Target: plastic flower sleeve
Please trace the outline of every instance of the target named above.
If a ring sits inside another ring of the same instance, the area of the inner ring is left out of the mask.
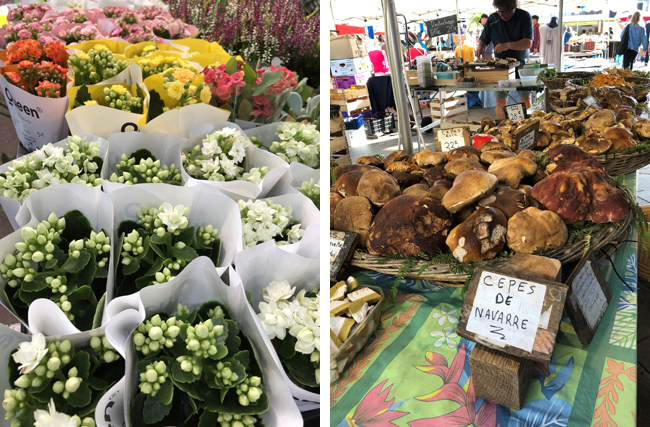
[[[242,250],[242,244],[241,223],[237,204],[213,188],[205,187],[181,187],[162,184],[143,184],[134,186],[128,186],[110,192],[109,196],[113,202],[114,214],[114,233],[116,233],[121,223],[128,220],[135,221],[139,220],[137,214],[144,208],[157,208],[166,202],[173,206],[182,205],[189,209],[189,225],[197,227],[211,225],[218,230],[217,237],[222,242],[220,262],[216,269],[221,276],[234,258],[235,254]],[[114,287],[108,290],[107,301],[111,301],[115,295]],[[114,258],[118,255],[117,241],[113,251]],[[116,236],[118,242],[121,236]],[[155,289],[160,285],[154,285]]]
[[[173,135],[135,132],[114,133],[108,137],[109,147],[101,172],[102,184],[104,191],[110,192],[119,188],[127,187],[129,185],[110,181],[111,174],[117,173],[116,165],[121,161],[122,155],[129,157],[138,150],[145,149],[149,151],[162,165],[171,166],[173,163],[180,172],[181,166],[180,150],[179,147],[184,140],[182,137]]]
[[[60,218],[70,211],[77,210],[81,212],[96,233],[104,232],[110,240],[110,245],[113,246],[113,227],[112,204],[109,197],[104,193],[95,189],[74,184],[64,184],[56,186],[48,187],[30,195],[20,209],[16,218],[18,223],[21,227],[28,226],[34,228],[42,221],[46,221],[52,212]],[[72,324],[63,311],[52,301],[48,299],[37,299],[29,305],[27,321],[27,327],[34,333],[40,332],[46,335],[60,335],[81,332],[78,328]],[[22,240],[19,230],[8,237],[10,241],[0,240],[0,260],[4,261],[6,253],[13,253],[15,246],[6,244],[10,242],[16,243]],[[101,295],[96,295],[98,307],[94,313],[96,323],[100,323],[104,307],[104,300]],[[109,273],[106,279],[106,289],[113,288],[113,275]],[[2,293],[2,302],[8,309],[12,307],[6,293]],[[108,272],[112,272],[114,260],[110,255],[107,268]],[[78,224],[66,224],[66,228],[78,226]],[[0,283],[4,286],[4,279],[0,279]]]
[[[320,259],[308,259],[282,250],[273,244],[267,242],[238,254],[235,258],[235,270],[247,295],[250,295],[251,309],[255,313],[259,313],[259,302],[263,301],[262,292],[273,281],[288,281],[292,287],[296,287],[296,293],[303,289],[308,291],[310,287],[316,287],[320,289]],[[276,363],[281,370],[284,379],[295,398],[312,402],[320,402],[320,395],[300,388],[289,379],[271,342],[255,314],[256,323],[267,347],[273,356]]]
[[[30,151],[35,150],[52,141],[59,141],[68,134],[68,126],[65,119],[65,115],[68,108],[68,97],[56,98],[46,98],[33,95],[8,82],[3,74],[0,78],[0,85],[10,113],[19,141]]]
[[[7,217],[13,228],[18,230],[19,226],[15,218],[21,205],[19,201],[8,197],[0,196],[0,204],[4,210]],[[99,142],[99,157],[103,160],[105,157],[108,150],[108,142],[101,138],[90,135],[86,138],[86,142],[90,142],[95,141]],[[0,173],[8,173],[13,167],[15,160],[1,165],[0,166]],[[68,148],[68,140],[67,138],[53,144],[54,147],[66,149]],[[101,186],[94,187],[97,192],[101,192]],[[20,160],[26,158],[24,156],[16,160]]]
[[[138,308],[134,307],[128,314],[121,314],[110,321],[107,327],[107,336],[115,348],[125,347],[126,377],[124,394],[124,425],[113,418],[115,425],[131,426],[128,414],[131,403],[136,395],[138,380],[136,369],[137,358],[132,333],[127,338],[126,343],[115,342],[116,339],[123,339],[125,330],[133,329],[148,316],[155,313],[176,314],[176,309],[179,303],[187,305],[190,310],[200,307],[204,302],[215,300],[223,304],[230,312],[238,326],[252,342],[263,373],[263,389],[268,394],[270,407],[261,417],[268,427],[302,426],[302,420],[280,371],[264,342],[263,337],[255,324],[255,320],[248,308],[242,286],[230,287],[224,284],[209,259],[202,257],[195,260],[172,281],[155,287],[146,288],[138,293]],[[139,315],[139,322],[134,322],[133,313],[136,309]],[[127,327],[122,322],[130,322]],[[118,299],[110,304],[118,303]]]
[[[260,184],[239,180],[225,182],[217,181],[199,180],[191,177],[183,167],[183,178],[185,183],[190,186],[200,182],[214,187],[235,200],[251,198],[261,198],[272,192],[276,186],[283,187],[290,181],[288,164],[278,157],[264,150],[259,149],[251,143],[245,150],[246,154],[244,160],[244,170],[248,171],[252,168],[268,167],[268,172],[263,178]],[[227,128],[232,128],[242,132],[240,127],[232,123],[216,123],[201,126],[190,130],[189,139],[181,145],[181,152],[189,152],[196,146],[202,144],[202,140],[210,133]]]

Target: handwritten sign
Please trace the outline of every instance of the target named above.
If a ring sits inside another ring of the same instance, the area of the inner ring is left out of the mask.
[[[591,95],[588,96],[584,98],[583,97],[583,102],[588,106],[593,106],[597,107],[602,108],[601,104]]]
[[[330,230],[329,248],[330,260],[330,278],[332,281],[336,281],[340,275],[344,263],[348,261],[353,254],[358,241],[358,235],[354,233],[334,230]]]
[[[536,147],[540,124],[539,120],[535,120],[521,129],[518,129],[515,133],[514,138],[515,142],[515,146],[518,150],[533,149]]]
[[[484,270],[480,277],[472,309],[467,324],[467,330],[473,332],[498,345],[510,345],[529,352],[532,350],[540,321],[546,290],[545,285],[502,275]]]
[[[425,21],[425,23],[429,37],[433,37],[458,32],[457,23],[457,15],[453,15],[429,21]]]
[[[567,298],[568,303],[566,308],[575,330],[582,344],[588,345],[593,338],[611,300],[611,292],[594,258],[591,254],[581,260],[567,280],[570,289]]]
[[[524,103],[519,103],[517,104],[508,105],[504,107],[505,116],[509,119],[516,123],[517,122],[526,118],[527,117],[526,108]]]
[[[456,128],[438,129],[437,131],[436,146],[436,150],[440,152],[448,152],[456,148],[470,145],[469,130],[465,127],[454,127]]]

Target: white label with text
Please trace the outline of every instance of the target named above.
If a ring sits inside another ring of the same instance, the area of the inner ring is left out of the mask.
[[[509,105],[505,107],[506,109],[507,118],[508,118],[514,122],[525,119],[525,113],[524,108],[522,104],[512,104],[514,105]]]
[[[437,134],[440,144],[442,152],[448,152],[456,148],[462,147],[466,145],[465,134],[464,136],[465,130],[464,128],[452,128],[448,129],[440,129]]]
[[[344,245],[344,241],[342,240],[334,240],[330,239],[329,242],[330,258],[330,262],[333,262],[343,247]]]
[[[487,341],[499,346],[511,345],[531,353],[535,340],[546,293],[546,285],[501,275],[493,272],[483,271],[480,277],[472,308],[468,320],[466,329],[482,337]]]
[[[518,148],[519,150],[523,150],[528,149],[534,145],[535,141],[535,136],[536,132],[533,128],[533,130],[522,137],[520,138]]]
[[[574,279],[571,285],[573,296],[577,301],[579,307],[587,323],[591,329],[596,329],[603,315],[607,308],[607,299],[601,288],[590,261],[587,261]]]

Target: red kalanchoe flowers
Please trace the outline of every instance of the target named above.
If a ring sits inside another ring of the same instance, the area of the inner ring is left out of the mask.
[[[57,83],[52,83],[48,81],[41,81],[35,89],[38,96],[49,98],[61,98],[61,85]]]
[[[65,45],[60,42],[56,41],[46,43],[44,47],[45,55],[49,58],[55,63],[61,66],[66,66],[70,54],[67,53]]]

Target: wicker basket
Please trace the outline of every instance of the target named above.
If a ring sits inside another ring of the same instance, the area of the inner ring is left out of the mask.
[[[626,154],[622,153],[604,154],[595,156],[598,162],[603,165],[610,176],[616,176],[628,174],[644,167],[650,164],[650,151],[645,151],[641,152],[635,152]]]
[[[634,214],[631,208],[626,216],[620,223],[610,224],[591,236],[589,248],[593,250],[597,260],[605,259],[604,253],[610,256],[614,253],[631,232]],[[412,266],[408,272],[403,275],[407,278],[433,281],[440,285],[451,287],[462,287],[467,278],[467,274],[455,272],[452,265],[444,264],[436,264],[428,267],[420,273],[419,271],[428,261],[419,261]],[[370,254],[356,250],[350,262],[353,266],[396,276],[404,266],[404,259],[390,259],[384,262],[385,257]],[[577,261],[581,258],[587,247],[587,242],[585,240],[541,254],[559,260],[563,265]],[[508,258],[501,258],[484,262],[478,265],[493,268],[508,263]],[[625,193],[629,203],[636,203],[631,193],[626,188],[622,188]]]
[[[568,78],[547,78],[539,77],[539,80],[550,90],[552,90],[563,89],[568,81],[572,79]]]
[[[549,90],[563,89],[568,81],[574,79],[582,79],[591,78],[595,76],[595,72],[559,72],[555,78],[545,78],[539,77],[539,78]]]
[[[643,245],[639,245],[638,256],[637,260],[638,274],[638,278],[646,282],[650,282],[650,240],[645,242],[646,249],[643,249]],[[650,205],[646,205],[641,207],[642,210],[648,220],[650,221]]]

